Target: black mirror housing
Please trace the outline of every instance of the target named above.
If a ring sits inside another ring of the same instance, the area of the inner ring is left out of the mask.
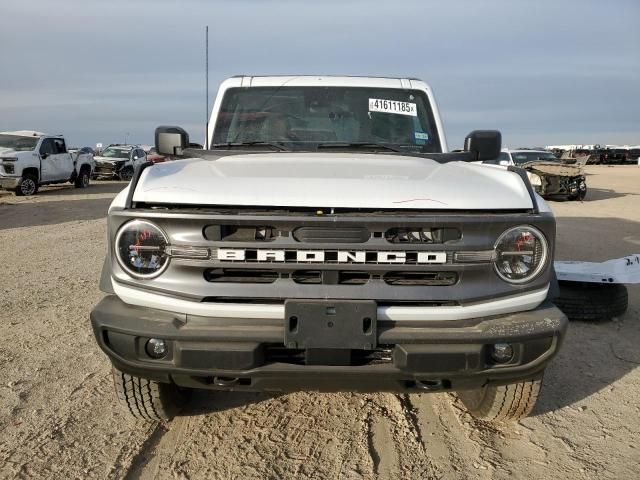
[[[189,147],[189,135],[185,130],[177,126],[158,126],[155,131],[155,147],[157,152],[161,154],[181,156],[184,150]]]
[[[467,135],[464,142],[464,151],[473,153],[475,157],[475,161],[483,161],[497,159],[501,151],[501,133],[496,130],[475,130]]]

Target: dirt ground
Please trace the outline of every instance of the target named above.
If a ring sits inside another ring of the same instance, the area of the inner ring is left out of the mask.
[[[0,478],[317,478],[321,479],[430,478],[608,479],[637,478],[640,466],[640,349],[640,287],[630,288],[630,307],[624,316],[606,324],[572,323],[563,349],[547,371],[542,394],[533,416],[513,425],[489,426],[473,420],[456,402],[453,395],[335,394],[299,393],[279,396],[198,392],[186,413],[164,426],[132,422],[116,406],[108,359],[95,345],[88,319],[89,311],[102,295],[97,285],[105,248],[105,212],[111,199],[125,184],[102,182],[82,192],[68,187],[47,187],[35,198],[17,198],[11,195],[0,198],[0,456]],[[588,167],[589,194],[584,202],[551,202],[558,217],[557,259],[602,260],[640,252],[640,168],[632,166]]]

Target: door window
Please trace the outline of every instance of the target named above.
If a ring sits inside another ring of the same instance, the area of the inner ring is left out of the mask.
[[[54,140],[50,138],[46,138],[48,139],[44,139],[41,145],[40,150],[40,154],[45,154],[50,155],[55,154],[57,153],[55,143],[54,145]]]
[[[64,139],[53,139],[54,146],[56,155],[57,154],[62,154],[66,153],[66,147]]]

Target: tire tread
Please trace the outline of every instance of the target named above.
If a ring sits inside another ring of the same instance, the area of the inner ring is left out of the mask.
[[[494,422],[517,421],[528,416],[533,410],[541,388],[542,378],[501,386],[486,386],[481,389],[468,392],[459,392],[458,396],[473,416],[484,421]]]
[[[586,284],[575,282],[559,282],[560,290],[558,297],[554,299],[554,303],[571,320],[598,321],[606,321],[621,315],[628,309],[628,291],[624,285],[616,284]]]
[[[184,402],[185,397],[174,385],[164,384],[143,378],[130,375],[113,368],[112,373],[117,397],[119,402],[132,417],[149,422],[169,421],[177,413]]]

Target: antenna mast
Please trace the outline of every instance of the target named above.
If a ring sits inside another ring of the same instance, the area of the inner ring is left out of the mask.
[[[209,34],[208,24],[205,28],[205,74],[206,92],[205,133],[205,149],[209,149],[208,127],[209,123]]]

